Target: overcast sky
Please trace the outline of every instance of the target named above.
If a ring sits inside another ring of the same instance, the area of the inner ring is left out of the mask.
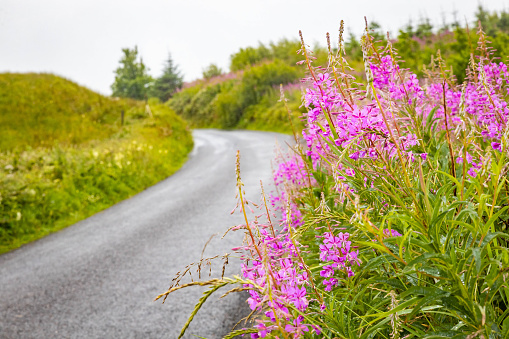
[[[395,33],[411,19],[415,22],[424,17],[429,17],[434,24],[439,25],[443,20],[452,21],[455,13],[458,19],[472,21],[479,2],[488,10],[500,10],[509,7],[509,0],[345,0],[260,0],[254,1],[232,0],[56,0],[0,0],[0,72],[53,72],[104,94],[111,94],[110,86],[114,80],[114,71],[121,56],[121,49],[136,46],[153,76],[159,76],[169,51],[185,76],[186,82],[201,77],[202,70],[212,62],[227,70],[229,63],[229,56],[241,47],[254,46],[261,42],[266,43],[284,38],[297,38],[300,28],[309,44],[316,42],[324,43],[327,30],[335,36],[341,19],[345,20],[347,28],[356,34],[361,34],[364,23],[363,17],[379,22],[384,29]]]

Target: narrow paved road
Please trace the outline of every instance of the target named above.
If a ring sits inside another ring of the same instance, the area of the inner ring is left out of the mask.
[[[189,263],[198,260],[205,243],[215,233],[222,235],[227,228],[241,222],[240,216],[229,215],[235,204],[235,151],[240,148],[242,176],[248,196],[254,201],[259,201],[259,180],[271,183],[271,162],[277,138],[281,146],[290,139],[279,134],[243,131],[228,132],[212,130],[195,130],[194,135],[196,144],[188,162],[173,176],[133,197],[66,229],[0,257],[0,338],[176,338],[203,290],[195,289],[182,290],[170,296],[164,305],[153,300],[156,295],[166,290],[173,275]],[[196,338],[193,334],[212,339],[219,338],[230,329],[246,311],[245,296],[234,294],[219,300],[219,295],[212,296],[188,329],[185,338]],[[237,233],[222,240],[219,236],[212,239],[205,251],[205,257],[229,252],[231,248],[238,245],[243,234]],[[239,267],[234,263],[228,267],[230,273],[238,272]]]

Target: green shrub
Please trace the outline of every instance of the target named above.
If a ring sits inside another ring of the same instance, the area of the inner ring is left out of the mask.
[[[280,60],[275,60],[247,68],[242,74],[240,79],[230,79],[217,83],[200,83],[192,87],[187,88],[181,91],[168,101],[168,105],[196,127],[218,127],[230,129],[238,127],[247,128],[253,128],[245,121],[259,122],[252,120],[261,115],[252,113],[262,108],[276,104],[279,97],[279,86],[295,82],[299,79],[300,75],[296,68],[289,66]],[[276,120],[271,116],[270,122],[275,124],[262,129],[281,130],[281,123],[285,126],[289,126],[287,112],[282,121]],[[300,98],[292,94],[291,99],[295,101],[292,106],[300,102]],[[249,114],[249,119],[244,119],[244,114]],[[261,101],[266,102],[259,106]],[[285,131],[290,132],[291,128]]]
[[[230,71],[234,72],[237,71],[242,70],[250,66],[252,66],[270,58],[271,56],[270,50],[261,43],[258,48],[249,47],[245,48],[241,48],[240,51],[234,54],[229,58],[231,58]]]

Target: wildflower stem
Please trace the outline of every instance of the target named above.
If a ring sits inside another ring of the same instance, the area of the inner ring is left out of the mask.
[[[451,161],[451,176],[456,177],[455,161],[454,156],[449,130],[448,123],[447,104],[446,103],[446,92],[445,88],[446,86],[445,79],[442,85],[443,91],[443,104],[445,120],[445,124],[446,134],[448,145]]]
[[[405,180],[406,183],[408,188],[412,187],[412,186],[408,177],[408,174],[406,169],[405,162],[402,156],[402,153],[398,144],[395,139],[392,131],[391,126],[388,121],[382,106],[378,98],[375,88],[373,84],[371,84],[372,91],[377,103],[383,118],[385,125],[386,125],[391,138],[392,143],[395,145],[402,168]],[[416,201],[415,197],[412,191],[410,191],[410,194],[414,200],[415,201]]]
[[[321,95],[323,98],[325,95],[322,87],[319,83],[318,85],[318,80],[314,71],[311,65],[311,64],[304,41],[303,36],[301,31],[299,31],[300,39],[301,37],[302,48],[306,61],[307,66],[314,80],[317,84],[319,89],[320,89]],[[320,102],[320,106],[322,110],[325,114],[324,114],[330,127],[332,133],[335,139],[338,139],[338,135],[335,126],[332,121],[332,118],[328,109],[324,108]]]
[[[244,198],[242,192],[242,188],[243,184],[240,177],[240,152],[241,151],[237,150],[236,163],[236,167],[237,185],[239,193],[239,197],[241,202],[241,207],[246,224],[246,227],[248,231],[252,241],[253,246],[258,254],[258,255],[261,261],[263,258],[259,250],[254,238],[247,216],[245,209],[245,205]]]
[[[273,225],[271,220],[270,215],[268,208],[265,194],[263,184],[261,179],[260,182],[261,188],[263,200],[266,212],[270,227],[273,237],[275,237],[275,233]]]

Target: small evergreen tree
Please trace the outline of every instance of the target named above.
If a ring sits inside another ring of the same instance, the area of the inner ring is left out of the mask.
[[[138,62],[138,50],[136,45],[133,50],[128,48],[122,49],[123,55],[120,61],[121,66],[115,70],[115,81],[111,87],[113,92],[112,95],[117,97],[130,98],[141,100],[146,99],[148,88],[153,80],[149,74],[148,76],[148,71],[141,58]]]
[[[166,102],[176,91],[182,87],[183,83],[183,77],[178,69],[178,66],[174,65],[174,64],[170,54],[167,60],[165,66],[162,76],[156,79],[152,87],[150,92],[151,96],[159,98],[162,102]]]

